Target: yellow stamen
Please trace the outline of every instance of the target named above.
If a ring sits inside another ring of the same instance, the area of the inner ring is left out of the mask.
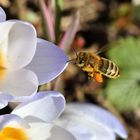
[[[1,81],[4,77],[6,70],[5,66],[4,68],[5,64],[5,57],[0,48],[0,79]]]
[[[7,127],[3,128],[0,132],[0,140],[29,140],[29,139],[25,133],[23,129],[20,128]]]

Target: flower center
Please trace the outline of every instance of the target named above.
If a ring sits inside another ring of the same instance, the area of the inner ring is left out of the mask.
[[[19,128],[6,127],[4,128],[0,131],[0,140],[29,140],[29,137],[28,139],[23,129]]]
[[[4,77],[6,70],[6,68],[4,66],[5,62],[4,55],[0,49],[0,79],[1,81]]]

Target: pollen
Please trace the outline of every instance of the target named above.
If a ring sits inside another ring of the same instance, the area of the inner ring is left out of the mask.
[[[0,49],[0,79],[1,81],[4,77],[6,72],[5,63],[5,56]]]
[[[0,140],[29,140],[29,139],[23,129],[20,128],[6,127],[4,128],[0,131]]]

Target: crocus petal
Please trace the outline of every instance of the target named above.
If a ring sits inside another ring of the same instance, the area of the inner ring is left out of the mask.
[[[31,71],[24,69],[20,69],[22,70],[12,71],[7,71],[7,73],[2,81],[1,79],[0,82],[0,86],[1,92],[7,93],[14,97],[14,100],[18,100],[19,101],[23,99],[23,96],[26,97],[30,96],[37,91],[38,85],[38,81],[36,75]]]
[[[1,109],[7,106],[9,104],[7,103],[13,100],[13,96],[10,95],[5,93],[0,93],[0,109]]]
[[[36,37],[36,32],[33,26],[30,24],[29,23],[16,20],[8,20],[10,21],[1,22],[0,25],[0,44],[1,44],[0,48],[2,49],[2,54],[3,52],[6,57],[6,63],[4,66],[7,68],[16,70],[21,68],[29,64],[33,57],[35,53],[37,40]]]
[[[3,9],[0,7],[0,22],[2,22],[6,20],[6,15]]]
[[[66,140],[76,140],[76,139],[70,132],[65,129],[58,126],[54,125],[52,129],[51,130],[51,135],[49,139],[47,140],[59,140],[57,139]]]
[[[108,127],[115,132],[120,136],[123,138],[127,138],[127,133],[125,129],[118,119],[112,114],[104,109],[102,109],[102,108],[95,105],[87,104],[73,104],[69,105],[70,108],[74,108],[73,107],[77,110],[79,110],[82,106],[82,112],[93,118],[93,117],[99,122],[103,124]]]
[[[54,119],[58,118],[64,109],[65,104],[65,100],[63,96],[63,95],[58,92],[54,91],[48,91],[46,92],[40,92],[37,94],[31,99],[30,100],[23,103],[22,103],[13,110],[12,114],[16,114],[23,118],[30,119],[37,118],[44,121],[49,122],[53,121]],[[31,117],[28,117],[29,116]]]
[[[73,135],[66,130],[60,127],[55,125],[42,122],[28,122],[16,115],[12,114],[6,114],[8,115],[4,115],[0,116],[0,129],[1,129],[8,126],[8,127],[13,128],[17,128],[23,130],[23,131],[27,137],[31,140],[59,140],[57,139],[66,140],[76,140]]]
[[[37,74],[39,81],[39,83],[40,85],[50,81],[57,77],[59,74],[63,72],[67,65],[68,58],[67,57],[62,50],[52,43],[44,40],[42,39],[38,39],[38,41],[36,53],[33,59],[29,65],[28,64],[27,69],[29,69],[33,71]]]
[[[7,53],[8,45],[8,35],[11,29],[14,24],[14,22],[10,22],[4,21],[6,22],[0,22],[0,48],[4,49],[2,51],[5,53]]]
[[[23,127],[28,128],[29,126],[29,124],[23,119],[16,115],[12,114],[7,114],[5,115],[1,115],[0,118],[0,129],[1,129],[6,126],[9,125],[21,125]]]
[[[33,140],[58,140],[58,139],[63,140],[76,140],[73,135],[66,130],[60,127],[56,126],[52,124],[49,124],[41,122],[38,122],[34,123],[28,123],[30,124],[30,128],[25,130],[27,130],[27,133],[30,139]]]
[[[115,140],[115,135],[111,130],[95,121],[96,120],[92,119],[85,115],[81,113],[73,111],[68,111],[67,108],[63,115],[55,122],[55,123],[60,126],[66,129],[72,133],[78,140]]]
[[[101,108],[94,105],[86,104],[68,104],[66,110],[63,117],[63,114],[61,120],[62,121],[63,119],[63,122],[67,118],[67,122],[68,120],[70,121],[71,120],[71,123],[69,122],[71,128],[69,129],[73,129],[75,128],[78,132],[77,127],[77,125],[76,124],[76,128],[74,125],[72,126],[73,121],[75,121],[75,125],[77,121],[79,121],[80,125],[84,125],[85,126],[85,130],[84,131],[87,129],[89,129],[91,128],[90,124],[89,126],[84,124],[85,120],[81,120],[85,118],[87,122],[87,125],[89,122],[92,126],[92,127],[96,125],[96,126],[100,125],[100,127],[104,127],[104,128],[109,130],[110,131],[110,135],[115,132],[121,137],[123,138],[127,138],[127,133],[123,126],[122,125],[116,117],[114,116],[109,112]],[[101,130],[106,131],[102,129],[99,130],[99,134],[101,135],[102,133],[100,132]],[[83,116],[78,120],[76,119],[81,116]],[[95,137],[96,135],[98,133],[95,133]],[[94,131],[95,130],[96,132],[96,129],[92,130]],[[69,115],[71,116],[68,117],[68,115]],[[68,118],[71,118],[69,119]],[[66,126],[66,123],[65,124]]]

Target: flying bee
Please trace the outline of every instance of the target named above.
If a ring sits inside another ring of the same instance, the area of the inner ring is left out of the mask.
[[[119,69],[117,65],[113,62],[94,53],[86,52],[81,52],[77,53],[75,50],[76,54],[77,57],[75,59],[69,60],[71,61],[75,61],[76,65],[82,69],[84,71],[88,73],[89,78],[92,78],[96,80],[97,82],[102,83],[103,81],[103,76],[107,76],[106,77],[115,79],[119,77],[120,76],[119,71]]]

